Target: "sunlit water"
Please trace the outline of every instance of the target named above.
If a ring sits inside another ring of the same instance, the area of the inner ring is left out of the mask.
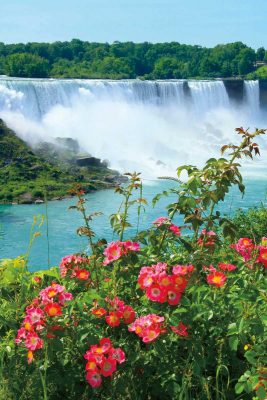
[[[150,202],[153,196],[171,183],[154,182],[157,176],[175,175],[176,166],[184,164],[201,165],[210,157],[217,157],[221,146],[230,142],[238,142],[238,138],[233,129],[241,126],[253,128],[267,128],[267,110],[260,106],[260,90],[258,81],[244,81],[242,100],[238,104],[230,97],[223,80],[209,81],[151,81],[129,80],[116,81],[108,80],[73,80],[27,79],[0,77],[0,117],[22,138],[33,146],[41,140],[53,141],[55,137],[71,137],[78,140],[82,148],[97,157],[109,160],[111,167],[120,171],[141,171],[146,180],[144,195]],[[83,222],[76,210],[68,210],[69,206],[74,204],[75,200],[65,200],[60,202],[50,202],[46,210],[44,205],[0,206],[0,258],[14,257],[27,251],[31,223],[34,215],[48,213],[48,230],[46,223],[41,229],[42,236],[35,240],[30,257],[30,264],[33,269],[46,268],[50,265],[57,265],[63,255],[86,250],[86,241],[75,234],[76,230]],[[243,172],[247,179],[247,193],[244,199],[235,191],[229,195],[226,202],[221,205],[221,211],[228,214],[239,207],[244,208],[265,204],[267,158],[267,138],[259,138],[261,157],[244,165]],[[105,237],[109,242],[113,238],[109,223],[108,216],[119,208],[121,200],[111,189],[88,195],[88,211],[102,211],[104,215],[96,219],[93,224],[97,237]],[[163,198],[153,210],[150,206],[140,220],[140,229],[148,227],[155,218],[166,214],[165,207],[173,199]],[[126,233],[131,236],[136,233],[136,211],[130,215],[134,227]]]
[[[50,266],[58,265],[62,256],[76,252],[85,251],[87,247],[86,239],[76,236],[76,229],[84,223],[76,210],[69,210],[68,207],[75,204],[75,199],[68,199],[61,201],[49,202],[47,207],[48,217],[48,235],[46,222],[40,230],[41,234],[34,242],[30,257],[30,265],[32,270],[36,270]],[[30,230],[34,215],[46,214],[45,205],[12,205],[8,206],[0,206],[0,258],[12,258],[27,252],[29,242]],[[118,210],[122,198],[111,190],[105,190],[87,195],[87,201],[88,212],[102,211],[103,215],[95,219],[93,226],[96,233],[96,238],[105,238],[110,242],[114,237],[109,222],[109,215]],[[247,180],[246,185],[247,189],[244,199],[237,190],[233,190],[227,197],[226,201],[219,207],[221,212],[227,215],[231,214],[238,208],[245,209],[256,206],[266,205],[266,198],[267,182],[263,180]],[[144,185],[144,196],[149,202],[146,212],[142,213],[139,228],[143,229],[149,227],[158,216],[166,215],[166,205],[173,201],[171,197],[161,199],[155,208],[151,208],[151,201],[155,194],[169,187],[171,183],[159,181]],[[134,209],[130,217],[133,227],[127,231],[126,236],[134,235],[136,231],[137,213]],[[183,221],[179,218],[174,221],[180,225]]]

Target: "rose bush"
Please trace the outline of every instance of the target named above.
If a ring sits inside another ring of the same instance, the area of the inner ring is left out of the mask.
[[[237,184],[242,193],[244,189],[236,158],[259,153],[254,138],[264,132],[259,130],[252,134],[239,128],[243,140],[239,146],[224,146],[223,150],[231,149],[230,158],[209,159],[203,169],[185,165],[178,170],[178,175],[185,168],[189,178],[184,182],[179,181],[171,193],[177,195],[177,200],[168,206],[168,215],[158,217],[146,231],[140,231],[130,240],[124,240],[125,230],[129,227],[128,214],[130,207],[137,207],[137,221],[146,202],[142,195],[142,185],[139,174],[129,174],[129,184],[116,189],[124,197],[123,208],[111,217],[111,225],[119,240],[108,243],[104,240],[95,241],[90,222],[96,215],[87,215],[84,194],[79,188],[74,189],[79,201],[73,208],[82,213],[86,225],[78,229],[78,234],[87,236],[91,249],[90,254],[75,254],[64,257],[58,269],[30,273],[27,268],[27,257],[2,262],[0,270],[1,280],[1,398],[12,399],[107,399],[160,400],[165,399],[194,400],[253,399],[265,400],[267,383],[266,328],[266,286],[267,252],[266,232],[261,232],[262,240],[255,242],[254,237],[236,237],[237,230],[232,221],[222,217],[216,207],[223,200],[231,185]],[[183,215],[185,225],[181,227],[172,223],[176,213]]]

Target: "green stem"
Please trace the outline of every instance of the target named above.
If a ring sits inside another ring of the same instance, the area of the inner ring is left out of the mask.
[[[128,213],[128,206],[129,200],[131,193],[131,191],[128,191],[126,196],[125,197],[125,204],[124,211],[122,219],[122,228],[120,234],[120,241],[123,241],[123,236],[125,228],[125,225]]]
[[[39,369],[41,381],[43,389],[43,400],[48,400],[48,396],[46,383],[47,367],[48,354],[47,353],[47,346],[45,346],[45,351],[44,368],[44,372],[42,373],[43,372]]]
[[[163,233],[162,238],[159,245],[157,254],[159,255],[161,250],[166,237],[169,230],[169,226],[167,225],[165,228],[164,232]],[[174,217],[174,216],[178,209],[178,200],[173,211],[171,212],[170,217],[170,223]]]

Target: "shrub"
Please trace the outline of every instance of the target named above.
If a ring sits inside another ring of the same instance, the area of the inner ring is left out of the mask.
[[[58,269],[31,273],[26,269],[29,253],[19,259],[3,261],[0,268],[1,308],[1,351],[2,397],[13,399],[106,399],[157,400],[161,399],[232,400],[239,398],[264,400],[266,396],[266,291],[267,241],[265,237],[256,242],[247,235],[239,240],[235,239],[236,227],[232,221],[220,216],[214,207],[223,200],[231,185],[236,184],[242,192],[244,188],[237,158],[259,152],[254,138],[265,131],[256,131],[253,135],[239,128],[243,140],[239,146],[224,146],[222,151],[231,150],[229,158],[209,159],[202,170],[191,166],[183,166],[178,169],[178,178],[182,170],[187,170],[188,178],[184,183],[177,179],[177,187],[170,190],[178,199],[168,206],[168,215],[158,217],[147,231],[137,232],[133,240],[125,240],[125,230],[129,227],[128,214],[130,207],[137,206],[137,222],[146,201],[142,196],[142,185],[139,174],[129,174],[129,183],[116,189],[123,198],[122,207],[110,219],[116,238],[108,245],[105,240],[95,241],[90,223],[99,213],[87,214],[83,189],[78,187],[73,190],[78,199],[76,205],[71,207],[82,214],[85,223],[76,232],[88,238],[91,254],[75,254],[64,257]],[[184,216],[185,227],[178,227],[172,221],[177,212]],[[29,250],[38,233],[34,230],[40,222],[35,219]],[[154,204],[163,195],[169,195],[165,192],[154,199]]]

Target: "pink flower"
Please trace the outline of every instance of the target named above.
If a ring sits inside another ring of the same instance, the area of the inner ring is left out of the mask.
[[[116,371],[117,367],[117,363],[120,364],[125,361],[125,353],[120,348],[114,349],[111,342],[109,338],[103,338],[99,342],[100,346],[96,345],[91,345],[89,350],[84,354],[84,357],[87,361],[85,368],[87,372],[86,377],[87,382],[93,387],[98,387],[102,384],[102,379],[101,375],[105,377],[109,377]]]
[[[140,244],[136,242],[126,241],[127,242],[122,242],[123,244],[124,249],[126,252],[131,251],[139,251],[140,249]]]
[[[73,295],[70,293],[68,292],[65,292],[61,293],[58,297],[58,298],[60,305],[64,305],[66,301],[71,301],[73,299]]]
[[[69,255],[63,258],[62,259],[59,267],[60,269],[60,273],[61,277],[65,277],[69,271],[71,273],[71,277],[73,277],[72,275],[73,269],[83,267],[87,266],[91,263],[90,262],[89,258],[80,256],[75,254],[71,255]]]
[[[52,284],[52,285],[40,291],[39,296],[40,296],[43,303],[44,304],[48,303],[49,302],[53,302],[53,299],[59,294],[65,291],[65,287],[55,283]]]
[[[15,343],[21,343],[22,339],[26,339],[27,333],[28,333],[25,328],[20,328],[17,332],[17,337],[16,335]]]
[[[44,316],[44,312],[40,308],[28,307],[27,306],[26,313],[29,318],[28,317],[28,321],[32,324],[36,324],[40,322]]]
[[[131,251],[139,251],[140,247],[139,243],[130,241],[123,242],[117,241],[116,242],[112,242],[108,244],[108,245],[104,251],[104,254],[106,257],[103,262],[103,265],[107,265],[112,262],[117,260],[123,256],[124,255]]]
[[[169,230],[173,232],[175,235],[180,236],[181,236],[181,231],[179,227],[173,224],[171,224],[169,228]]]
[[[238,240],[238,241],[235,245],[231,246],[231,247],[235,248],[238,253],[241,254],[245,261],[247,261],[251,259],[252,251],[254,249],[254,245],[251,239],[247,238],[242,238]]]
[[[209,267],[205,266],[203,266],[203,271],[214,272],[216,272],[217,271],[215,267],[211,264]]]
[[[154,341],[163,331],[162,324],[164,320],[164,317],[159,316],[155,314],[148,314],[148,315],[141,317],[137,318],[132,324],[128,326],[128,330],[131,332],[135,332],[141,339],[142,337],[143,342],[148,343]]]
[[[86,378],[87,382],[92,386],[90,387],[96,388],[102,385],[102,379],[100,373],[92,371],[88,371],[86,375]]]
[[[190,264],[191,265],[178,265],[174,266],[172,270],[173,274],[178,275],[189,275],[193,272],[194,268],[194,266]]]
[[[166,217],[159,217],[154,221],[151,223],[153,224],[157,227],[159,227],[164,224],[169,224],[170,222],[170,218]]]
[[[154,328],[148,328],[143,331],[143,342],[146,343],[150,343],[154,341],[160,334],[161,333],[160,329]]]
[[[120,348],[116,348],[118,349],[111,348],[110,353],[109,353],[111,358],[115,360],[120,364],[124,362],[125,360],[125,354]]]
[[[165,289],[156,284],[153,285],[147,288],[146,294],[148,298],[152,301],[163,303],[166,301],[166,294],[167,294]]]
[[[204,247],[211,248],[215,245],[216,239],[216,233],[212,231],[208,231],[205,229],[204,228],[201,232],[199,237],[197,241],[197,244],[201,246],[204,245]]]
[[[113,242],[109,243],[107,247],[104,251],[104,254],[106,257],[103,262],[104,265],[107,265],[112,262],[119,259],[123,254],[123,249],[121,243],[122,242],[116,241],[118,242]]]
[[[43,347],[43,340],[34,332],[29,332],[25,340],[25,347],[30,350],[34,351]]]

